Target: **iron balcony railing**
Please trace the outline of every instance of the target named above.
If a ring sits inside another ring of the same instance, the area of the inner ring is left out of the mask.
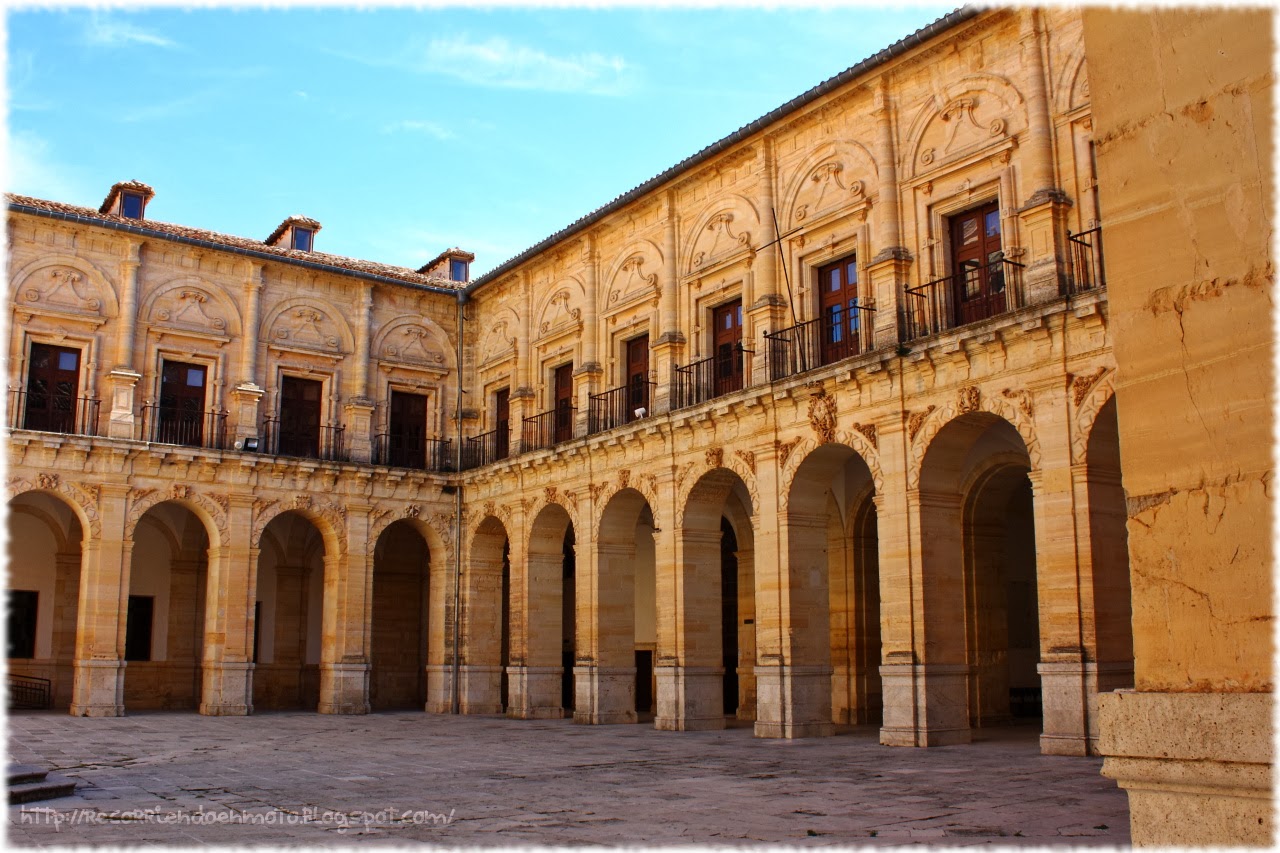
[[[12,674],[7,674],[7,706],[9,710],[23,709],[42,710],[50,708],[52,696],[51,683],[50,679]]]
[[[865,350],[863,312],[869,310],[856,306],[834,310],[815,319],[772,333],[766,333],[767,359],[770,379],[775,381],[857,355]]]
[[[1066,280],[1067,293],[1074,293],[1106,287],[1103,251],[1102,226],[1098,226],[1077,234],[1068,233],[1069,244],[1071,252],[1071,273]]]
[[[218,449],[225,449],[227,411],[183,411],[176,407],[147,404],[141,408],[140,428],[142,440],[146,442]]]
[[[273,455],[334,461],[346,461],[344,442],[345,427],[339,426],[298,426],[284,425],[280,419],[268,417],[264,420],[262,439],[265,453]]]
[[[677,365],[673,368],[672,383],[673,402],[671,408],[678,409],[696,405],[705,401],[740,390],[744,387],[744,375],[742,367],[743,346],[739,343],[731,347],[725,345],[724,351],[681,367]]]
[[[508,457],[510,452],[510,425],[505,425],[477,436],[467,438],[463,446],[462,465],[463,470],[480,467]]]
[[[521,450],[524,452],[547,448],[573,438],[574,409],[571,405],[564,403],[551,410],[524,418]]]
[[[97,398],[79,397],[46,392],[31,392],[26,389],[9,389],[9,424],[11,428],[47,432],[93,436],[99,435],[98,426],[100,402]]]
[[[452,450],[450,439],[429,439],[419,436],[409,436],[393,433],[381,433],[374,437],[373,464],[436,472],[450,472],[455,470],[457,463]]]
[[[1022,287],[1022,264],[1003,258],[998,258],[986,264],[968,263],[951,274],[916,287],[905,289],[900,326],[900,337],[904,342],[984,320],[1025,304]]]
[[[588,433],[593,434],[609,430],[646,416],[650,413],[651,388],[656,387],[656,383],[646,382],[635,382],[591,396],[589,401],[588,422]]]

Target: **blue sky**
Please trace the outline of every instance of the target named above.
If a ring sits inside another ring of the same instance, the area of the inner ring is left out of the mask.
[[[263,240],[288,214],[304,214],[322,222],[317,250],[415,268],[453,244],[477,254],[473,274],[482,273],[691,154],[942,15],[953,7],[919,6],[883,11],[854,5],[801,8],[383,8],[27,10],[7,14],[8,191],[97,208],[113,182],[137,178],[157,189],[147,217]]]

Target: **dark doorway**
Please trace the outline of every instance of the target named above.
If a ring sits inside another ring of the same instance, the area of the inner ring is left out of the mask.
[[[500,698],[503,714],[510,705],[509,698],[509,678],[507,668],[510,664],[510,552],[509,541],[504,540],[502,554],[501,602],[500,675]]]
[[[388,465],[422,470],[426,468],[426,429],[427,395],[391,391],[388,427]]]
[[[562,563],[563,570],[562,581],[562,707],[567,717],[571,716],[575,708],[575,691],[574,668],[576,656],[576,610],[575,593],[576,571],[575,542],[573,530],[571,526],[565,533]]]
[[[650,403],[649,396],[649,337],[647,334],[627,342],[626,351],[627,375],[626,381],[627,391],[627,403],[624,414],[624,422],[629,422],[638,417],[637,412],[641,410],[648,411]]]
[[[713,313],[714,341],[714,395],[719,396],[739,390],[743,387],[742,333],[742,308],[741,299],[716,308]]]
[[[154,603],[154,597],[130,595],[128,599],[126,631],[125,661],[151,661]]]
[[[495,424],[494,459],[505,459],[509,454],[510,430],[510,388],[502,388],[495,393]]]
[[[161,443],[200,447],[204,444],[204,422],[207,370],[205,366],[164,360],[162,368],[159,411],[157,420],[158,426],[156,441]]]
[[[286,376],[282,378],[280,416],[280,431],[278,453],[282,455],[315,458],[319,456],[322,381]]]
[[[637,649],[635,653],[636,679],[636,712],[639,717],[654,714],[653,665],[653,650]]]
[[[25,429],[65,433],[76,433],[76,415],[79,384],[80,350],[41,344],[32,344],[27,385],[27,396],[23,423]]]
[[[723,683],[725,715],[736,715],[739,703],[738,654],[738,543],[733,529],[728,520],[722,517],[721,522],[721,582],[722,604],[722,643],[724,674]]]
[[[572,364],[566,364],[556,369],[554,375],[554,442],[558,443],[571,439],[573,435],[573,399]]]
[[[39,591],[19,590],[8,590],[7,610],[8,642],[7,658],[12,659],[33,659],[35,655],[35,647]]]
[[[953,297],[956,309],[956,324],[961,325],[978,321],[1004,312],[1006,307],[1004,268],[1002,263],[1000,214],[997,203],[993,202],[957,215],[950,219],[953,280]]]

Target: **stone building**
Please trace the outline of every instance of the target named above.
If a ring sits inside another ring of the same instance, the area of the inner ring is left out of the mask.
[[[805,93],[470,282],[471,254],[452,248],[418,271],[321,254],[318,221],[292,216],[261,243],[147,219],[149,186],[118,183],[99,210],[10,195],[9,506],[11,561],[10,672],[49,681],[54,705],[82,715],[118,715],[131,708],[196,708],[208,715],[294,707],[342,714],[403,707],[693,730],[751,720],[757,737],[827,736],[837,724],[875,724],[885,745],[965,744],[976,729],[1039,719],[1044,753],[1097,754],[1100,695],[1134,685],[1134,624],[1116,396],[1116,359],[1106,277],[1085,31],[1078,9],[960,10]]]

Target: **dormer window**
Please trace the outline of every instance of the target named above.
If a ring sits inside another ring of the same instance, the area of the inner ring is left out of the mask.
[[[471,253],[458,248],[452,248],[443,252],[434,259],[421,267],[416,271],[427,276],[442,279],[447,278],[448,281],[456,283],[466,283],[469,279],[470,264],[476,257]]]
[[[292,229],[292,248],[296,250],[308,252],[312,251],[313,229],[296,227]]]
[[[299,215],[294,215],[284,220],[265,241],[267,245],[299,251],[312,252],[314,248],[314,241],[316,233],[320,230],[321,225],[318,221]]]
[[[142,194],[134,192],[123,192],[121,195],[120,215],[126,218],[137,219],[144,219],[145,198]]]
[[[469,273],[469,263],[465,260],[454,258],[450,262],[450,280],[457,282],[467,282]]]
[[[155,194],[151,187],[139,181],[131,180],[114,184],[98,212],[138,220],[145,219],[145,209],[147,204]]]

